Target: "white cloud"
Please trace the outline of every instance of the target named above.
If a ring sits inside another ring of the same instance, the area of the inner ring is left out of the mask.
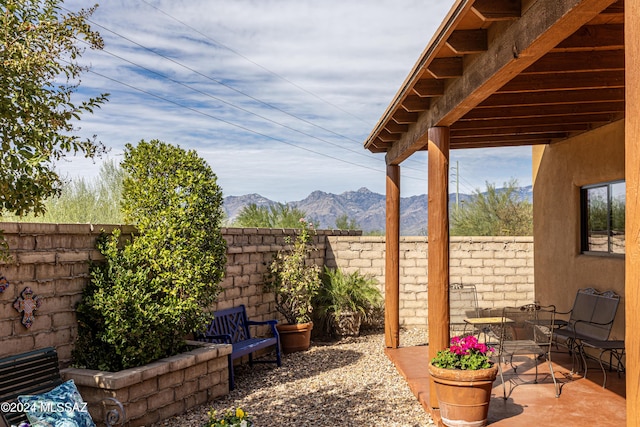
[[[374,155],[363,149],[364,141],[455,0],[329,0],[320,2],[308,0],[138,0],[104,0],[92,18],[105,40],[105,52],[87,51],[83,58],[94,70],[82,78],[81,95],[111,92],[110,101],[92,116],[85,116],[79,124],[83,136],[95,135],[113,150],[109,156],[118,159],[125,144],[156,138],[198,151],[212,166],[226,195],[258,193],[278,201],[298,201],[315,190],[339,193],[365,187],[383,194],[385,190],[384,154]],[[472,189],[484,186],[484,181],[500,183],[516,176],[524,186],[530,183],[530,150],[512,149],[500,151],[468,150],[451,153],[452,163],[459,159],[461,175]],[[426,154],[420,153],[403,163],[402,196],[426,193]],[[59,167],[70,176],[96,176],[98,167],[90,162],[75,158]],[[83,0],[67,0],[64,5],[72,11],[86,6]]]

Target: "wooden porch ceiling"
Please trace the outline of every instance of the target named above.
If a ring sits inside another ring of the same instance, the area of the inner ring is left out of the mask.
[[[416,151],[427,149],[427,129],[436,126],[450,126],[450,149],[544,144],[553,143],[617,120],[624,118],[624,0],[458,0],[365,143],[365,147],[373,152],[387,152],[387,164],[398,164]]]

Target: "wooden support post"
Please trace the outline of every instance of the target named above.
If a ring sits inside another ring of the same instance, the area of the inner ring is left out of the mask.
[[[400,205],[400,167],[397,165],[387,165],[386,192],[386,245],[385,268],[385,344],[387,348],[398,348],[399,344],[399,282],[400,278],[399,267]]]
[[[449,236],[448,199],[449,127],[436,127],[428,129],[428,302],[429,360],[436,356],[437,351],[449,346]],[[433,409],[438,407],[434,381],[430,379],[430,405]]]
[[[625,148],[626,212],[625,300],[626,387],[626,427],[640,427],[640,421],[640,337],[637,328],[640,323],[640,118],[640,0],[626,0],[624,5],[625,11]]]

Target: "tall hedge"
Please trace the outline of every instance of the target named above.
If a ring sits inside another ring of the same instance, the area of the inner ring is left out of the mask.
[[[196,153],[155,140],[148,142],[142,140],[137,146],[127,145],[122,166],[125,172],[122,209],[127,222],[136,226],[138,234],[125,239],[118,230],[99,239],[98,246],[106,261],[91,267],[91,281],[78,308],[79,336],[74,355],[76,366],[113,371],[141,365],[183,351],[185,335],[202,329],[210,319],[206,309],[217,299],[226,262],[226,243],[220,231],[223,197],[216,176],[208,165]]]

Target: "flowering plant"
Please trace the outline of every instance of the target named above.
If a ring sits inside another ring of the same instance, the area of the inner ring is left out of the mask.
[[[207,423],[202,427],[250,427],[253,423],[250,416],[241,408],[238,408],[234,411],[228,408],[219,419],[218,411],[213,410],[208,413],[209,419]]]
[[[490,360],[490,353],[494,353],[494,348],[489,347],[485,344],[479,342],[475,336],[468,336],[464,337],[453,337],[449,348],[439,351],[436,357],[432,359],[431,363],[436,367],[444,369],[476,370],[489,368],[494,364]]]

